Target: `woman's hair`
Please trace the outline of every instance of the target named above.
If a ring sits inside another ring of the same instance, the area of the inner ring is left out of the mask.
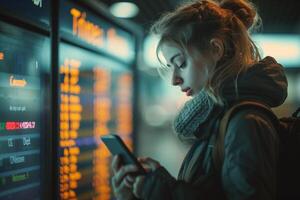
[[[251,65],[260,59],[260,55],[256,46],[249,36],[249,32],[259,27],[261,21],[253,5],[246,0],[224,0],[220,2],[209,0],[198,0],[178,7],[175,11],[164,14],[151,28],[152,33],[160,36],[160,38],[156,52],[158,58],[163,65],[158,55],[163,43],[167,42],[174,43],[186,53],[188,53],[188,48],[193,47],[203,54],[208,53],[213,50],[209,41],[213,38],[218,38],[223,42],[224,48],[224,53],[214,69],[209,76],[205,88],[211,97],[218,103],[223,104],[224,100],[221,93],[223,83],[229,79],[235,79],[235,85],[237,96],[237,79],[239,74],[247,70]],[[205,70],[211,71],[210,68]]]

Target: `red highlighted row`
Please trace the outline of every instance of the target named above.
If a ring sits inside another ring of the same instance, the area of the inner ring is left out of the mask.
[[[0,130],[7,130],[9,131],[23,129],[34,129],[36,125],[36,122],[34,121],[27,121],[23,122],[0,122]]]

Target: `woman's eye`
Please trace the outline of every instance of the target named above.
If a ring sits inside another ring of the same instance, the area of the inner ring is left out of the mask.
[[[185,67],[186,66],[186,62],[184,60],[184,63],[183,61],[181,65],[178,65],[178,68],[181,69]]]

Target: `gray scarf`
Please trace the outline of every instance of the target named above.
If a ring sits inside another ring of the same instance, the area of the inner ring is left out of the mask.
[[[203,90],[201,90],[197,95],[190,100],[186,102],[182,109],[181,110],[175,118],[173,125],[176,134],[179,139],[186,142],[192,142],[198,139],[195,135],[198,131],[199,126],[205,122],[209,116],[213,109],[215,104],[212,98],[208,96],[207,92]]]

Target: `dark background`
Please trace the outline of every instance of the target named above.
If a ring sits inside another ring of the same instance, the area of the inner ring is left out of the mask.
[[[300,33],[300,0],[252,0],[251,2],[255,4],[261,17],[263,21],[263,30],[260,32],[267,33]],[[139,7],[140,11],[138,15],[131,20],[143,27],[144,31],[148,30],[150,25],[163,13],[171,10],[178,6],[181,2],[186,2],[186,0],[128,0],[129,2],[133,2]],[[109,6],[115,2],[119,2],[121,0],[96,0],[101,2],[107,6]]]

